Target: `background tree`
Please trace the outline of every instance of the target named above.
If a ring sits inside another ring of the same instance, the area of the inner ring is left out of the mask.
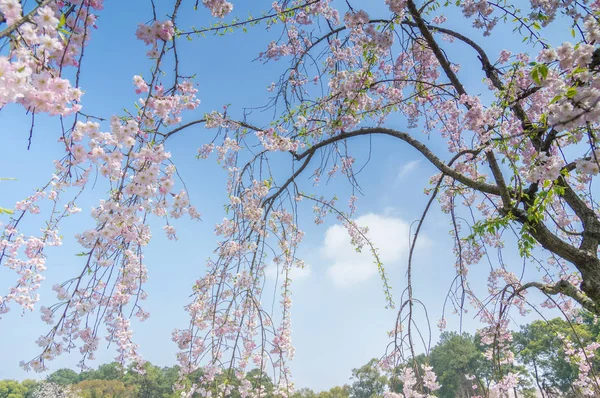
[[[474,337],[467,333],[459,334],[451,332],[445,332],[441,334],[439,343],[432,349],[429,358],[431,365],[442,387],[438,392],[440,397],[449,398],[469,397],[476,395],[485,394],[489,387],[490,373],[490,367],[486,362],[482,351],[478,346]],[[475,384],[477,389],[472,388]]]
[[[30,379],[24,379],[21,383],[23,386],[27,388],[27,392],[24,394],[24,398],[32,398],[33,394],[36,390],[40,382],[36,380]]]
[[[137,369],[137,364],[132,364],[127,371],[126,374],[119,374],[117,379],[123,381],[126,386],[134,388],[135,392],[133,396],[141,398],[160,396],[168,397],[173,392],[172,387],[178,379],[177,375],[173,378],[166,380],[164,378],[163,369],[148,362],[143,364],[143,371],[141,374]],[[111,374],[115,374],[113,371]],[[171,372],[171,378],[173,375]]]
[[[17,381],[13,380],[0,380],[0,398],[23,398],[29,389],[21,383]]]
[[[274,386],[271,378],[264,372],[257,368],[256,368],[247,373],[246,378],[250,382],[253,389],[262,389],[266,397],[272,396]],[[309,396],[304,398],[310,398]]]
[[[315,398],[318,396],[317,395],[312,389],[304,387],[299,389],[295,391],[292,397],[293,398]]]
[[[32,398],[80,398],[79,394],[73,390],[72,386],[62,386],[57,384],[46,382],[42,382],[37,385],[32,394]]]
[[[521,327],[521,331],[514,334],[515,352],[519,360],[529,368],[539,390],[547,397],[551,397],[557,394],[564,394],[568,396],[573,394],[577,395],[575,384],[578,374],[578,368],[568,360],[565,354],[565,347],[564,340],[567,338],[584,346],[593,340],[593,336],[586,324],[574,324],[558,318],[547,321],[535,321],[530,324]]]
[[[378,359],[371,359],[368,363],[359,368],[352,370],[352,375],[351,380],[353,381],[350,387],[349,393],[351,398],[367,398],[383,396],[388,382],[386,376],[382,374],[378,368]]]
[[[351,391],[351,387],[348,385],[344,385],[342,386],[336,386],[326,391],[323,391],[318,394],[318,398],[346,398],[350,397]]]
[[[73,391],[83,398],[132,398],[136,396],[133,388],[125,386],[123,382],[118,380],[111,380],[96,379],[92,380],[84,380],[73,386]]]
[[[116,362],[110,362],[112,363],[104,364],[100,365],[97,369],[93,369],[87,370],[83,372],[79,375],[79,380],[83,381],[86,380],[118,380],[122,378],[124,374],[123,370],[120,365]]]
[[[80,376],[78,373],[71,369],[66,368],[62,368],[52,373],[46,377],[46,381],[52,383],[60,385],[68,385],[75,384],[80,380]],[[93,378],[98,378],[97,376]]]

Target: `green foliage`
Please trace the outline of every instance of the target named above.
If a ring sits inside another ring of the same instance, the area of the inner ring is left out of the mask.
[[[439,382],[442,386],[438,392],[440,397],[445,397],[449,398],[453,397],[468,396],[468,392],[473,390],[472,386],[477,384],[479,392],[484,390],[487,385],[487,380],[490,374],[489,365],[485,360],[483,354],[474,337],[466,333],[461,334],[445,332],[440,337],[440,342],[432,350],[430,354],[430,364],[437,376]],[[470,381],[466,379],[467,374],[476,378]]]
[[[13,380],[2,380],[0,383],[0,398],[24,398],[28,390],[23,384],[17,381]]]
[[[534,65],[531,71],[530,75],[533,81],[539,86],[541,86],[544,80],[546,80],[548,75],[548,70],[549,70],[547,65],[543,63],[534,63]]]
[[[46,379],[47,382],[55,383],[63,386],[68,385],[76,384],[80,379],[79,374],[71,369],[63,368],[56,371],[49,375]]]
[[[119,364],[115,362],[110,363],[101,365],[97,370],[91,370],[83,372],[79,375],[79,381],[90,380],[117,380],[121,379],[124,373]]]
[[[360,368],[352,370],[352,380],[355,380],[350,387],[350,398],[368,398],[382,396],[388,383],[387,377],[381,374],[377,366],[377,359],[373,359]]]
[[[350,397],[351,393],[351,387],[347,385],[342,385],[344,386],[338,386],[334,387],[327,391],[320,392],[317,396],[319,398],[346,398]]]
[[[310,388],[303,388],[296,391],[290,398],[349,398],[350,396],[351,387],[347,385],[333,387],[329,390],[316,393]]]
[[[14,212],[13,210],[0,207],[0,215],[3,214],[7,214],[11,215],[15,213]]]
[[[567,394],[572,392],[572,386],[578,375],[577,367],[569,362],[564,353],[564,343],[561,335],[573,341],[584,345],[596,340],[597,336],[593,331],[590,324],[571,324],[559,318],[546,321],[535,321],[528,325],[522,327],[520,332],[514,333],[515,353],[520,362],[529,368],[538,388],[544,390],[546,394]]]
[[[318,396],[317,395],[312,389],[308,388],[302,388],[298,390],[290,397],[293,398],[315,398]]]
[[[74,386],[74,390],[83,398],[131,398],[136,397],[135,390],[132,386],[126,386],[121,380],[102,380],[96,379],[94,380],[85,380],[80,382]]]
[[[30,398],[35,390],[39,384],[36,380],[26,379],[20,382],[13,380],[0,380],[0,398]]]
[[[253,369],[245,375],[255,389],[260,387],[264,388],[265,391],[269,396],[272,392],[274,387],[271,378],[259,369]]]
[[[172,387],[178,379],[179,366],[161,368],[146,361],[144,365],[144,374],[135,371],[133,364],[124,375],[122,379],[126,386],[130,386],[134,388],[135,393],[135,397],[176,397],[180,395],[174,392]]]

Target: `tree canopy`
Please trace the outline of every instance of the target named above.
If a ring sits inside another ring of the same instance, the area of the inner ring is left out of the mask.
[[[61,227],[67,218],[88,214],[94,224],[76,233],[80,269],[61,284],[54,285],[57,301],[40,303],[39,310],[49,329],[38,339],[39,355],[24,361],[22,367],[42,372],[57,355],[77,349],[84,365],[95,354],[104,335],[117,348],[117,363],[145,363],[132,336],[131,318],[144,320],[150,315],[143,305],[149,273],[143,255],[156,228],[175,241],[179,218],[201,219],[188,185],[201,181],[181,181],[169,149],[173,140],[201,127],[211,131],[195,142],[199,160],[214,158],[225,169],[223,221],[216,225],[215,253],[191,288],[188,328],[173,330],[179,365],[177,388],[206,395],[290,395],[294,390],[289,365],[294,353],[291,337],[292,270],[305,267],[299,255],[307,209],[319,225],[330,214],[343,226],[356,250],[371,253],[388,307],[398,310],[389,348],[380,362],[383,372],[399,372],[404,397],[428,397],[446,391],[464,391],[466,384],[439,383],[458,369],[470,370],[480,358],[462,336],[445,336],[458,354],[436,377],[433,365],[447,354],[437,349],[429,362],[416,359],[429,321],[417,323],[417,314],[429,314],[413,290],[415,248],[436,199],[445,215],[456,256],[440,266],[453,270],[439,325],[443,330],[453,310],[460,322],[470,308],[484,326],[478,332],[483,357],[493,365],[484,387],[491,394],[506,394],[523,385],[519,366],[534,366],[541,391],[565,391],[567,380],[588,397],[600,394],[592,364],[598,342],[563,331],[538,346],[531,344],[548,326],[530,325],[514,340],[510,321],[519,314],[560,311],[568,322],[579,322],[579,311],[600,316],[600,220],[595,186],[600,168],[597,144],[600,116],[600,1],[432,0],[388,0],[373,2],[316,0],[281,0],[270,3],[217,0],[148,2],[146,15],[131,23],[131,30],[148,50],[131,56],[143,57],[147,69],[131,77],[137,100],[116,99],[112,114],[88,114],[80,77],[86,73],[86,54],[102,18],[103,0],[0,0],[0,110],[30,120],[30,127],[20,132],[31,143],[40,132],[35,120],[50,120],[43,134],[52,134],[63,154],[54,161],[45,183],[17,203],[0,206],[0,263],[13,282],[0,297],[0,312],[36,309],[45,270],[55,265],[47,260],[47,248],[62,245]],[[400,150],[413,149],[436,171],[409,236],[406,277],[397,294],[367,227],[356,222],[357,200],[363,194],[360,174],[371,155],[359,154],[352,143],[364,148],[384,136]],[[268,103],[254,104],[250,93],[246,112],[233,112],[229,107],[202,109],[196,82],[211,78],[198,74],[199,41],[240,34],[250,29],[264,29],[267,38],[257,58],[272,74]],[[370,368],[359,368],[349,392],[358,398],[381,393],[383,384]],[[268,264],[282,272],[278,310],[263,292]],[[96,394],[118,390],[126,384],[91,382],[114,379],[113,368],[107,368],[95,379],[80,381]],[[342,198],[321,189],[320,179],[346,178],[350,192]],[[76,203],[91,189],[98,194],[93,210],[82,212]],[[185,25],[183,15],[198,11],[200,24]],[[51,386],[70,383],[72,374],[64,371]],[[249,109],[269,110],[269,120],[258,118]],[[552,375],[548,370],[564,359],[564,371]],[[516,362],[512,344],[519,344],[522,364]],[[560,344],[565,353],[555,357],[549,347]],[[188,383],[189,374],[200,374],[200,383]],[[507,251],[520,261],[505,261]],[[254,365],[260,373],[246,377]],[[499,37],[507,48],[497,50]],[[482,277],[481,264],[490,270]]]

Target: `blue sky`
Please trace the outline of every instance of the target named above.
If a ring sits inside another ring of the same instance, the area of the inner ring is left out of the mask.
[[[348,382],[351,370],[382,354],[388,342],[387,331],[392,329],[397,312],[385,308],[385,298],[380,280],[369,258],[355,253],[332,216],[320,227],[312,223],[311,205],[301,212],[306,237],[299,254],[309,266],[294,276],[293,337],[297,349],[292,368],[297,386],[321,390]],[[144,356],[155,365],[175,365],[176,346],[170,341],[172,329],[186,326],[187,320],[183,307],[188,302],[192,284],[203,272],[205,260],[211,255],[216,242],[212,226],[224,217],[225,174],[214,161],[199,161],[194,158],[198,148],[212,137],[213,132],[197,126],[183,132],[171,140],[168,147],[197,207],[204,217],[200,223],[182,220],[176,223],[180,239],[176,242],[168,241],[158,229],[145,254],[149,275],[147,308],[152,316],[143,324],[134,324],[135,336]],[[423,192],[435,170],[413,150],[387,137],[376,137],[372,142],[373,158],[358,180],[366,194],[358,200],[358,220],[369,225],[376,245],[380,248],[396,299],[404,288],[410,224],[419,217],[425,205]],[[287,67],[285,62],[266,64],[253,60],[273,37],[258,26],[246,34],[240,32],[224,37],[197,38],[190,42],[181,41],[181,51],[187,58],[183,65],[183,74],[197,74],[201,104],[196,116],[231,103],[230,115],[240,115],[243,108],[265,104],[268,99],[266,88]],[[85,91],[83,112],[108,117],[132,106],[136,99],[131,82],[133,74],[148,73],[144,44],[134,38],[135,26],[151,16],[146,2],[107,2],[85,56],[81,85]],[[0,182],[0,206],[9,207],[46,181],[52,170],[52,160],[61,155],[61,147],[56,141],[59,121],[37,116],[31,151],[26,151],[30,120],[19,107],[8,106],[0,112],[0,141],[3,150],[0,159],[0,177],[13,177],[18,180]],[[441,306],[454,273],[449,219],[435,207],[424,227],[424,236],[415,260],[415,295],[428,304],[434,343],[437,337],[436,323],[441,315]],[[35,377],[18,369],[18,361],[37,355],[35,339],[46,330],[37,313],[21,313],[17,309],[0,319],[0,379]],[[92,224],[86,213],[104,195],[100,185],[86,193],[79,203],[82,213],[67,220],[63,228],[64,246],[49,249],[47,279],[41,291],[42,303],[51,304],[55,298],[49,288],[80,270],[82,260],[74,254],[81,251],[71,236]],[[332,195],[336,192],[345,203],[349,191],[346,183],[339,177],[326,187],[323,182],[317,192]],[[210,20],[206,9],[191,13],[188,3],[181,24],[207,25]],[[466,64],[461,72],[468,88],[480,86],[481,76],[479,66]],[[350,143],[359,164],[367,159],[368,138],[359,138]],[[52,370],[75,365],[79,357],[76,351],[51,363]],[[270,113],[254,112],[249,119],[255,124],[268,124]],[[112,360],[114,352],[100,348],[95,366]],[[365,0],[373,15],[389,15],[382,1],[376,6]],[[4,289],[14,276],[6,270],[0,270],[0,289]],[[478,326],[470,312],[464,319],[464,329],[473,332]],[[489,266],[472,269],[473,278],[485,277]],[[444,144],[434,138],[428,142],[443,154]],[[392,119],[389,126],[404,129],[405,121]],[[458,329],[458,319],[449,318],[449,329]],[[520,265],[518,258],[505,255],[505,261]],[[490,47],[492,54],[499,54],[501,42]],[[257,0],[254,11],[271,2]],[[243,2],[237,1],[240,15],[245,15]],[[33,231],[40,218],[26,225]],[[458,58],[465,54],[459,49]]]

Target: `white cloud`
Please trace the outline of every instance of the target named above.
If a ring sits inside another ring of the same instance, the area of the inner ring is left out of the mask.
[[[334,225],[326,231],[324,243],[321,250],[323,255],[331,264],[328,269],[328,275],[336,286],[343,288],[353,286],[374,276],[378,271],[372,254],[366,244],[359,254],[351,244],[347,230],[341,225]],[[360,217],[355,220],[358,225],[369,229],[367,235],[378,251],[380,259],[388,271],[394,265],[407,258],[409,247],[409,224],[400,218],[369,213]],[[427,241],[424,236],[423,242]]]
[[[414,160],[403,165],[400,169],[397,175],[397,180],[401,180],[405,178],[404,177],[408,176],[411,172],[415,170],[421,161],[422,160]]]
[[[311,276],[312,272],[312,268],[310,264],[305,264],[303,268],[298,268],[300,267],[293,266],[290,272],[290,277],[293,282],[304,280]],[[278,271],[277,267],[273,264],[266,267],[265,272],[266,276],[271,279],[276,279],[278,275]],[[279,269],[279,274],[280,280],[283,276],[283,270]]]

